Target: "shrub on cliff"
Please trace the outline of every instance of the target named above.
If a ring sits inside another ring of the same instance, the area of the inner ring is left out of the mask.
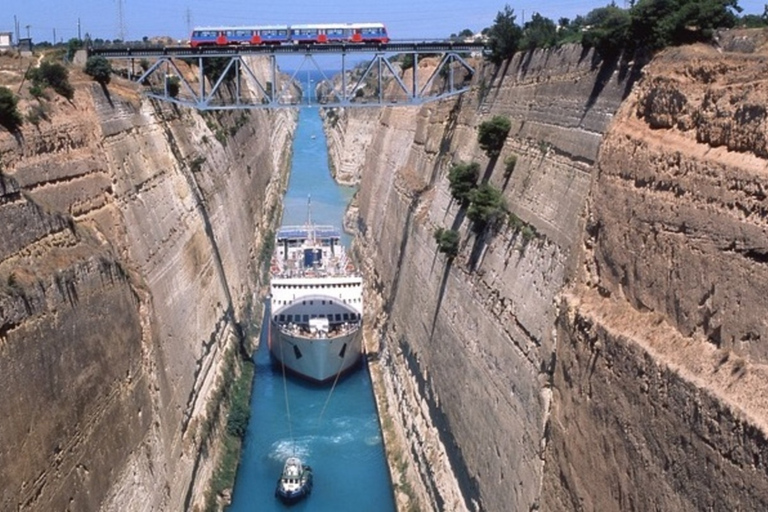
[[[493,158],[499,155],[505,141],[508,133],[511,128],[511,123],[508,118],[501,116],[495,116],[489,121],[485,121],[478,127],[478,141],[481,147],[489,158]]]
[[[488,40],[489,53],[487,57],[491,62],[497,65],[508,59],[517,51],[522,35],[522,30],[520,26],[515,23],[516,16],[514,15],[514,11],[509,5],[505,5],[504,10],[498,12],[494,23],[487,32]]]
[[[33,85],[37,85],[43,87],[50,87],[56,92],[67,99],[72,100],[74,96],[74,89],[68,80],[68,71],[63,65],[46,61],[42,61],[38,67],[30,69],[26,74],[26,78],[32,81]]]
[[[508,179],[512,174],[516,166],[517,162],[517,155],[510,155],[505,158],[504,162],[505,166],[504,173],[504,177]]]
[[[464,204],[468,203],[470,193],[476,186],[477,180],[479,176],[479,164],[475,162],[470,163],[460,163],[453,165],[449,171],[448,176],[452,197]]]
[[[11,90],[4,86],[0,86],[0,124],[12,133],[16,132],[23,123],[23,119],[18,109],[18,99]]]
[[[166,83],[168,95],[176,99],[180,91],[180,78],[176,76],[166,76]]]
[[[470,193],[470,204],[467,212],[467,216],[473,223],[473,228],[475,232],[479,233],[483,232],[486,228],[494,228],[499,226],[503,221],[507,215],[507,209],[501,191],[489,183],[483,183]]]
[[[453,258],[458,255],[459,241],[459,233],[454,230],[446,230],[442,228],[438,228],[434,233],[434,238],[438,246],[438,251],[444,254],[449,258]]]
[[[87,60],[84,70],[85,73],[93,78],[97,82],[103,86],[109,83],[111,79],[112,67],[109,61],[102,56],[90,56]]]

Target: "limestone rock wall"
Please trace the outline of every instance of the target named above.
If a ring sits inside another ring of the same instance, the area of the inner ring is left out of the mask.
[[[554,510],[760,510],[766,508],[768,485],[766,470],[766,326],[764,300],[766,288],[766,134],[765,49],[762,37],[745,46],[755,53],[742,54],[701,46],[666,50],[644,70],[645,76],[619,112],[604,141],[591,194],[584,263],[574,287],[564,296],[558,326],[559,345],[553,405],[552,440],[545,480],[546,508]]]
[[[34,127],[27,122],[19,138],[0,131],[0,382],[4,390],[0,413],[5,419],[0,434],[0,508],[21,510],[184,510],[200,504],[211,473],[216,449],[200,450],[207,441],[208,405],[222,379],[225,356],[246,343],[259,285],[258,257],[283,190],[295,117],[287,111],[203,116],[181,108],[139,99],[133,85],[116,80],[109,86],[110,96],[76,71],[71,76],[77,92],[72,103],[52,97],[49,117]]]
[[[600,139],[631,83],[632,71],[603,65],[575,46],[518,56],[496,74],[486,67],[478,70],[472,91],[455,100],[428,105],[420,109],[398,108],[383,110],[361,169],[357,247],[368,271],[369,304],[382,304],[372,351],[379,355],[380,377],[394,415],[403,426],[402,438],[409,462],[398,485],[398,501],[403,509],[415,501],[422,510],[530,510],[540,503],[555,346],[555,301],[578,260],[584,211]],[[476,237],[463,209],[451,199],[447,176],[452,163],[480,162],[482,177],[501,189],[511,211],[540,234],[527,240],[518,228],[506,227],[494,236]],[[513,126],[500,157],[490,161],[477,145],[477,125],[497,114],[511,118]],[[438,252],[432,235],[437,228],[460,230],[461,254],[451,262]],[[517,164],[511,176],[504,176],[504,159],[517,155]],[[341,136],[329,139],[331,144],[345,139]]]

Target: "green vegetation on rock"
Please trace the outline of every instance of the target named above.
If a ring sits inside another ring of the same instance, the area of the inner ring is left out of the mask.
[[[471,191],[475,188],[479,174],[479,164],[475,162],[470,163],[460,163],[453,165],[449,171],[448,176],[452,197],[463,204],[468,203]]]
[[[453,258],[458,255],[459,241],[459,234],[457,231],[449,229],[438,228],[433,234],[438,246],[438,251],[444,254],[450,258]]]
[[[12,133],[17,131],[24,121],[18,109],[18,99],[11,90],[4,86],[0,86],[0,124]]]
[[[84,70],[85,73],[90,76],[101,85],[105,85],[109,83],[111,79],[112,67],[109,61],[104,56],[90,56],[87,60]]]
[[[507,136],[511,128],[511,123],[508,118],[501,116],[494,116],[491,120],[482,122],[478,129],[478,141],[480,146],[489,158],[497,157],[500,153]]]
[[[26,78],[32,81],[33,85],[41,88],[50,87],[57,93],[69,100],[74,99],[74,87],[70,84],[68,76],[68,70],[61,64],[43,60],[38,67],[32,68],[27,71]]]

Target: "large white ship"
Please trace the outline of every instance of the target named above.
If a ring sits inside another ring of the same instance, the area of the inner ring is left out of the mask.
[[[338,230],[331,226],[313,226],[310,219],[305,226],[284,226],[278,230],[271,266],[270,303],[270,352],[276,362],[289,371],[319,383],[327,382],[356,367],[361,360],[362,344],[363,287],[361,277],[348,257]]]

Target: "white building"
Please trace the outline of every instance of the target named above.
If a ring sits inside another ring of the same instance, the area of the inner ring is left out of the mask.
[[[8,48],[12,47],[13,43],[12,32],[0,32],[0,49]]]

